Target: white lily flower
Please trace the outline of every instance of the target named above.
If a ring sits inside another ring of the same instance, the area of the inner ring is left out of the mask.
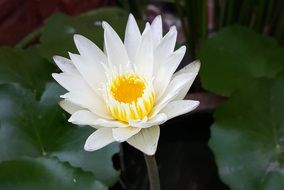
[[[176,28],[173,26],[165,36],[162,35],[162,25],[161,16],[157,16],[150,26],[148,22],[142,34],[140,32],[134,17],[130,14],[127,24],[123,43],[117,34],[108,23],[103,22],[105,47],[104,52],[89,40],[80,35],[74,35],[74,40],[80,55],[69,53],[71,60],[58,56],[54,56],[54,60],[63,73],[53,73],[53,78],[69,92],[61,96],[64,100],[60,102],[61,107],[72,115],[68,121],[78,125],[88,125],[97,129],[94,133],[89,136],[85,144],[85,150],[92,151],[99,149],[115,141],[122,142],[126,142],[148,155],[152,155],[156,152],[160,131],[159,125],[174,117],[184,114],[193,110],[199,105],[199,101],[187,100],[183,100],[198,73],[200,66],[199,62],[195,61],[176,73],[174,73],[181,61],[185,53],[186,49],[183,45],[178,50],[174,50],[177,34]]]

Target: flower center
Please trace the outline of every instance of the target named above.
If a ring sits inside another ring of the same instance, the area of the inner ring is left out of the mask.
[[[129,103],[136,102],[143,94],[145,87],[145,83],[138,75],[132,74],[128,74],[130,75],[122,75],[115,78],[112,82],[110,88],[111,93],[115,100],[120,101],[118,102]]]
[[[121,121],[126,122],[130,120],[141,120],[148,116],[152,109],[154,105],[155,99],[155,93],[151,84],[146,81],[145,79],[134,73],[130,74],[126,74],[120,75],[112,79],[107,89],[107,106],[109,111],[114,118]]]

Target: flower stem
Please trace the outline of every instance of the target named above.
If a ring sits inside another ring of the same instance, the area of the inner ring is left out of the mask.
[[[150,186],[150,190],[160,190],[160,185],[159,174],[157,165],[156,160],[154,154],[153,156],[149,156],[145,154],[144,155],[145,160],[147,167],[148,175]]]

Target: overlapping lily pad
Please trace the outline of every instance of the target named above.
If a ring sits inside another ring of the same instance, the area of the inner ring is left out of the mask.
[[[52,16],[46,20],[44,29],[40,39],[41,44],[37,47],[40,54],[49,59],[54,55],[68,56],[68,52],[77,52],[73,39],[73,34],[79,34],[83,35],[92,41],[101,48],[103,48],[103,36],[102,21],[107,21],[116,31],[123,38],[126,22],[128,18],[128,13],[120,9],[116,8],[105,8],[103,9],[95,10],[76,17],[72,17],[59,13]]]
[[[69,115],[58,106],[59,96],[64,93],[63,89],[54,83],[50,83],[51,79],[51,73],[57,71],[52,62],[52,55],[59,55],[67,56],[68,51],[77,52],[72,38],[74,34],[81,34],[89,38],[103,48],[103,31],[101,25],[101,21],[108,21],[118,32],[122,36],[128,14],[123,10],[115,8],[107,8],[89,12],[75,17],[67,16],[59,13],[50,17],[46,22],[39,39],[40,44],[34,44],[25,50],[13,48],[0,48],[0,55],[0,144],[0,189],[49,189],[106,189],[111,186],[117,181],[119,173],[113,167],[112,156],[119,151],[118,144],[112,144],[96,152],[86,152],[83,148],[86,138],[95,130],[90,127],[80,128],[67,122]]]
[[[25,50],[13,48],[3,47],[0,50],[0,84],[9,83],[18,83],[29,89],[34,92],[39,96],[44,89],[45,85],[47,81],[51,80],[51,76],[50,74],[54,68],[47,60],[38,55],[34,52],[30,50]]]
[[[262,79],[248,82],[245,86],[237,91],[228,101],[218,108],[215,114],[215,122],[212,127],[212,136],[210,141],[210,145],[215,155],[220,175],[223,181],[229,185],[232,190],[282,190],[284,183],[284,119],[283,114],[284,98],[284,73],[273,79]]]
[[[89,190],[107,190],[108,188],[103,184],[99,181],[94,178],[91,173],[88,173],[78,169],[72,167],[67,163],[63,163],[53,158],[37,158],[35,159],[29,158],[19,160],[7,161],[0,164],[0,189],[11,190],[36,190],[40,189],[45,190],[53,190],[57,189],[64,190],[76,190],[80,189]]]
[[[41,97],[39,102],[36,101],[33,93],[16,84],[12,85],[8,84],[0,86],[0,104],[2,108],[0,111],[1,126],[0,131],[0,161],[1,161],[0,168],[6,168],[6,161],[11,160],[20,160],[27,157],[32,158],[50,158],[54,157],[58,159],[60,163],[68,162],[70,165],[68,170],[72,171],[76,168],[80,168],[84,172],[92,174],[94,179],[100,180],[103,183],[110,186],[116,182],[119,173],[113,169],[112,162],[112,157],[118,150],[118,144],[111,145],[99,151],[90,153],[83,150],[85,139],[95,130],[89,127],[83,128],[79,128],[67,122],[68,116],[58,105],[59,97],[65,91],[60,87],[53,83],[47,85],[46,89]],[[22,169],[27,161],[18,161]],[[23,171],[16,172],[21,179]],[[42,166],[29,169],[36,170]],[[27,162],[31,164],[35,160]],[[49,167],[49,163],[43,167]],[[52,163],[50,167],[54,167]],[[35,173],[40,172],[35,170]]]
[[[239,26],[235,26],[226,28],[215,34],[204,43],[199,53],[199,57],[201,60],[202,65],[200,74],[202,85],[205,89],[223,96],[230,96],[234,90],[245,85],[251,80],[255,78],[266,77],[273,77],[278,73],[284,70],[284,66],[283,62],[284,58],[284,49],[279,47],[275,40],[271,38],[263,36],[247,28]]]

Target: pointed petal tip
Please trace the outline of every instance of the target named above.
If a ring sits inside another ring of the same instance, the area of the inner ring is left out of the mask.
[[[58,62],[59,61],[59,57],[61,57],[57,55],[53,55],[52,58],[54,61],[54,62]]]
[[[200,101],[192,100],[193,106],[192,105],[192,110],[196,109],[200,104]]]
[[[155,150],[153,150],[142,152],[148,156],[154,156],[156,152],[156,148]]]
[[[79,57],[81,56],[78,54],[73,53],[69,52],[68,53],[68,54],[71,60],[73,61],[73,60],[78,58]]]
[[[73,115],[70,115],[72,116],[68,119],[68,123],[69,122],[73,123],[75,121]]]
[[[162,20],[162,19],[161,15],[157,15],[154,19],[154,20],[158,19],[156,20]]]
[[[73,56],[73,53],[72,53],[68,51],[68,54],[71,59],[71,56]]]
[[[179,49],[180,51],[185,53],[187,48],[186,47],[185,45],[181,46]]]
[[[59,76],[61,75],[58,73],[53,73],[51,74],[53,78],[53,79],[57,81]]]
[[[151,26],[157,25],[155,26],[162,28],[162,19],[161,15],[157,15],[153,20],[151,24]]]
[[[150,25],[151,26],[149,22],[147,22],[146,25],[146,27],[150,29]]]
[[[106,21],[102,21],[102,26],[105,31],[109,26],[110,28],[110,26]]]
[[[197,73],[200,69],[201,65],[201,64],[200,60],[196,60],[190,63],[191,65],[192,63],[195,69],[193,70],[196,70]]]
[[[176,26],[174,25],[170,27],[169,32],[176,33],[177,31]]]
[[[79,37],[80,39],[81,35],[77,34],[75,34],[74,33],[73,38],[76,43],[76,39],[77,41]]]
[[[142,34],[142,36],[144,36],[148,34],[149,33],[151,33],[151,27],[149,23],[150,22],[147,22],[144,30]]]
[[[80,45],[80,41],[85,39],[85,37],[79,34],[74,34],[73,37],[74,43],[75,41],[75,43],[77,47],[79,43]]]
[[[93,148],[89,145],[89,143],[86,142],[84,146],[84,150],[90,152],[97,150]]]
[[[65,94],[61,95],[60,94],[60,98],[66,99],[68,93]]]
[[[192,64],[195,64],[200,66],[201,64],[200,60],[196,59],[198,60],[193,61]]]
[[[133,14],[131,13],[130,12],[128,19],[132,19],[135,20],[135,18]]]

